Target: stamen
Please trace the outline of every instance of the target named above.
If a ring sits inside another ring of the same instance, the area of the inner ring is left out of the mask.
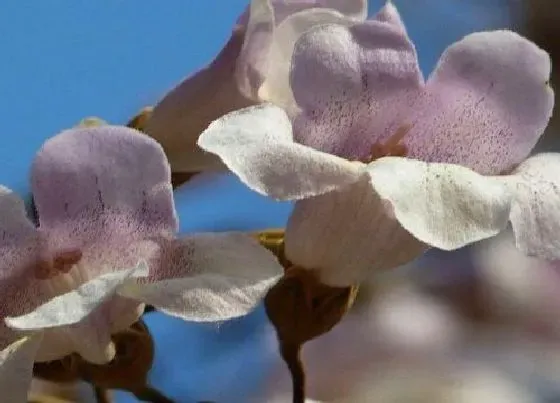
[[[33,270],[35,278],[41,280],[45,280],[50,278],[56,275],[56,269],[53,267],[52,262],[45,260],[40,260],[34,265]]]
[[[36,279],[43,280],[51,279],[60,274],[66,274],[82,259],[82,252],[78,249],[70,249],[70,250],[59,252],[51,259],[42,259],[36,262],[33,267],[33,272]]]
[[[77,249],[72,249],[66,251],[60,252],[54,256],[53,262],[53,266],[58,273],[68,273],[72,268],[76,264],[81,260],[82,254],[81,250]]]
[[[370,153],[363,162],[367,163],[375,161],[377,159],[388,156],[396,156],[403,157],[407,155],[408,151],[407,146],[401,142],[412,127],[411,125],[407,124],[401,126],[384,142],[377,141],[371,146]]]

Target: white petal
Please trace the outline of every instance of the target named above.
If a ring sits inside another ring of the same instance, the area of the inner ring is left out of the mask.
[[[242,47],[237,60],[237,64],[235,72],[235,76],[240,92],[245,95],[248,99],[256,99],[258,90],[265,76],[268,64],[268,54],[273,38],[275,19],[273,7],[270,0],[252,0],[248,8],[248,12],[249,19],[246,26],[244,40]]]
[[[358,180],[363,174],[364,169],[363,164],[356,163],[294,143],[291,124],[287,114],[280,108],[268,104],[264,104],[235,111],[215,121],[203,132],[198,141],[200,147],[219,156],[229,169],[233,172],[250,188],[262,194],[285,200],[298,199],[325,193]]]
[[[75,324],[84,319],[109,298],[115,295],[117,289],[127,282],[138,277],[148,276],[148,268],[145,262],[140,262],[136,267],[126,270],[117,271],[102,275],[81,285],[77,289],[53,298],[26,315],[5,318],[6,324],[11,328],[22,331],[26,331],[42,329]]]
[[[118,291],[120,295],[154,305],[160,310],[171,315],[194,321],[210,321],[223,320],[243,315],[249,312],[257,306],[268,290],[282,276],[283,270],[276,257],[250,236],[240,233],[223,233],[221,234],[200,234],[178,240],[169,255],[169,260],[164,261],[168,278],[158,279],[146,284],[129,284]]]
[[[43,336],[39,333],[28,337],[23,338],[13,343],[0,352],[0,390],[2,394],[2,403],[22,403],[27,401],[27,397],[32,378],[34,358]]]
[[[506,183],[495,177],[485,177],[467,168],[458,165],[439,163],[426,163],[421,161],[396,157],[386,157],[371,163],[368,167],[371,177],[372,186],[381,198],[389,202],[397,219],[403,227],[419,240],[431,246],[446,250],[452,250],[495,235],[507,227],[512,197],[512,193]]]
[[[517,168],[512,175],[503,179],[510,183],[514,189],[514,200],[511,211],[510,218],[515,235],[517,246],[527,254],[548,259],[560,259],[560,153],[542,153],[528,159]]]
[[[425,251],[426,246],[408,233],[390,213],[385,204],[373,190],[368,175],[361,180],[339,191],[331,192],[321,196],[296,202],[294,210],[289,220],[285,236],[285,256],[293,263],[305,268],[318,270],[321,281],[328,285],[345,287],[361,281],[376,271],[391,269],[411,261]]]

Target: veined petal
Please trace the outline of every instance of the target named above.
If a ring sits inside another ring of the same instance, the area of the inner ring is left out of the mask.
[[[341,158],[320,152],[294,142],[290,120],[282,109],[269,104],[265,104],[233,112],[213,122],[200,137],[198,144],[204,149],[220,156],[229,169],[233,172],[248,186],[259,193],[283,200],[299,199],[328,192],[356,181],[363,175],[364,169],[363,164],[353,163]]]
[[[438,163],[426,163],[421,161],[395,157],[386,157],[369,164],[368,169],[371,176],[371,184],[380,197],[389,203],[396,218],[404,228],[419,240],[431,246],[446,250],[452,250],[495,235],[507,227],[512,199],[512,193],[507,185],[497,177],[485,177],[467,168],[458,165]]]
[[[411,109],[411,115],[404,123],[412,126],[405,139],[411,157],[434,162],[456,163],[470,167],[480,173],[494,175],[509,171],[527,157],[546,127],[551,116],[554,103],[554,93],[548,84],[551,69],[550,56],[530,41],[513,32],[507,31],[496,31],[471,34],[448,48],[441,57],[427,84],[424,96]]]
[[[335,24],[322,25],[309,30],[300,38],[295,47],[290,79],[296,102],[303,112],[295,122],[296,140],[322,151],[354,159],[362,158],[376,141],[391,135],[391,131],[400,110],[405,109],[418,96],[423,85],[423,79],[419,68],[415,49],[402,26],[392,21],[370,20],[350,26]]]
[[[503,178],[513,187],[514,199],[511,211],[510,218],[514,232],[517,246],[524,252],[530,255],[552,260],[560,258],[560,153],[543,153],[529,158],[524,162],[509,176]]]
[[[83,284],[74,290],[62,295],[53,298],[29,313],[16,317],[6,317],[5,321],[8,326],[18,331],[36,331],[36,330],[75,324],[83,320],[104,302],[115,294],[119,288],[128,281],[148,276],[148,268],[145,262],[140,262],[137,266],[129,269],[116,271],[102,275]]]
[[[26,402],[29,389],[33,375],[33,368],[34,358],[42,340],[42,334],[35,334],[18,340],[7,347],[0,352],[0,389],[2,392],[2,401],[5,403],[19,403]]]
[[[253,237],[240,233],[224,233],[220,234],[200,234],[179,239],[170,245],[167,255],[161,263],[162,269],[155,278],[151,276],[149,282],[145,283],[130,284],[118,290],[120,295],[156,306],[161,311],[190,321],[212,321],[228,319],[246,314],[256,307],[268,290],[282,275],[283,269],[274,255],[264,248]]]
[[[108,234],[118,234],[136,239],[175,233],[178,225],[174,209],[170,179],[170,169],[163,150],[157,142],[136,130],[117,126],[80,127],[67,130],[45,142],[35,159],[32,168],[32,188],[42,230],[57,231],[56,237],[67,233],[73,242],[91,243]]]

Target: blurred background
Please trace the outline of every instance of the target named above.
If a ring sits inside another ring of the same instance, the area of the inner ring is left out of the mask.
[[[351,396],[349,402],[560,402],[560,357],[558,348],[560,295],[559,264],[518,257],[507,236],[453,253],[431,252],[417,262],[371,280],[360,295],[354,310],[333,332],[309,344],[304,351],[311,398],[326,401]],[[183,78],[209,63],[228,39],[234,22],[247,5],[248,0],[169,0],[157,3],[107,0],[26,1],[3,1],[0,16],[0,47],[3,57],[0,79],[1,111],[0,182],[28,197],[28,169],[34,154],[45,139],[93,114],[113,123],[124,123],[143,106],[152,104]],[[156,341],[156,360],[150,379],[153,385],[178,402],[213,401],[217,403],[290,402],[289,378],[276,350],[274,334],[261,308],[249,316],[217,326],[182,322],[158,313],[147,314],[145,319]],[[394,0],[416,45],[424,73],[428,75],[444,48],[467,34],[481,30],[508,28],[526,35],[551,53],[554,66],[560,51],[560,12],[554,0]],[[178,188],[175,195],[183,232],[238,230],[255,230],[285,225],[291,204],[273,202],[251,192],[229,174],[204,174]],[[559,151],[557,113],[538,149]],[[126,393],[115,392],[116,402],[137,401]],[[383,1],[370,1],[370,15],[376,12]],[[554,69],[553,86],[560,78]]]

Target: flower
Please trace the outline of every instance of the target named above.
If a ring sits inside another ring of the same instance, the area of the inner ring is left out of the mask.
[[[249,236],[240,233],[200,234],[175,238],[178,225],[172,196],[169,166],[162,149],[154,140],[133,129],[106,125],[95,127],[81,127],[65,131],[47,141],[38,153],[32,166],[31,184],[39,219],[39,228],[35,227],[26,216],[22,200],[7,188],[0,188],[0,317],[3,321],[0,325],[0,363],[20,366],[23,379],[30,377],[33,361],[55,360],[75,352],[93,364],[105,364],[115,356],[115,348],[110,335],[129,328],[141,315],[144,302],[153,305],[165,312],[188,320],[203,321],[222,320],[242,315],[253,309],[283,271],[276,258]],[[0,385],[5,371],[2,364],[0,368]]]
[[[544,154],[525,159],[542,133],[552,113],[554,95],[548,84],[550,61],[547,53],[512,31],[474,33],[447,48],[429,79],[425,83],[418,67],[416,52],[394,5],[388,2],[374,19],[352,25],[326,24],[311,29],[302,35],[295,46],[290,78],[293,92],[301,113],[291,120],[281,108],[268,104],[250,107],[229,114],[212,123],[199,139],[200,147],[215,154],[252,189],[281,200],[297,200],[285,234],[285,255],[294,265],[318,271],[323,284],[344,287],[362,280],[372,271],[393,268],[412,260],[431,246],[449,251],[497,234],[512,222],[518,246],[527,253],[560,258],[560,199],[558,170],[560,155]]]
[[[173,172],[193,172],[221,167],[218,158],[195,147],[197,138],[211,121],[233,110],[265,101],[273,102],[283,106],[288,106],[293,103],[289,82],[289,61],[296,41],[303,32],[313,26],[327,22],[349,22],[354,19],[364,19],[367,13],[366,0],[252,0],[250,5],[239,18],[229,41],[211,64],[186,79],[164,97],[155,107],[145,126],[144,131],[161,143],[170,161]]]

